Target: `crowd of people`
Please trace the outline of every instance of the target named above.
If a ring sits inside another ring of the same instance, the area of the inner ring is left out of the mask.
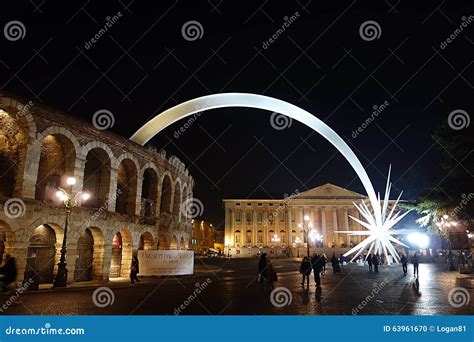
[[[325,275],[327,262],[329,261],[325,253],[314,253],[311,257],[304,256],[300,264],[299,272],[302,276],[301,286],[309,288],[311,272],[313,273],[315,285],[319,289],[321,285],[321,275]],[[279,279],[274,269],[273,264],[267,257],[267,253],[261,253],[258,265],[258,274],[257,281],[260,285],[261,290],[270,289],[271,291],[274,287],[274,283]],[[369,268],[369,272],[379,273],[379,265],[385,264],[386,260],[385,256],[373,253],[363,257]],[[334,276],[342,271],[343,266],[347,264],[347,258],[342,254],[338,257],[334,252],[330,260]],[[416,279],[419,274],[419,257],[416,251],[411,258],[411,262],[413,266],[413,274]],[[400,261],[404,275],[408,274],[408,257],[401,253]]]

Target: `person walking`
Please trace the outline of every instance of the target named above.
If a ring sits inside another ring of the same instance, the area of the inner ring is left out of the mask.
[[[326,274],[326,264],[328,260],[328,259],[325,253],[324,253],[320,255],[319,254],[321,266],[321,274],[324,275]]]
[[[258,267],[258,282],[260,283],[260,287],[263,292],[264,290],[265,284],[267,277],[267,255],[266,253],[262,253],[259,260]]]
[[[135,281],[140,282],[140,281],[137,276],[137,275],[139,272],[139,261],[137,256],[133,256],[131,265],[130,274],[131,285],[133,286],[135,283]]]
[[[402,268],[405,276],[407,273],[407,265],[408,261],[405,255],[403,254],[401,254],[401,258]]]
[[[319,288],[321,284],[320,274],[323,267],[323,256],[316,253],[315,252],[313,256],[311,259],[311,264],[313,269],[315,284],[316,282],[316,287]]]
[[[385,264],[385,255],[383,252],[380,257],[380,264],[383,265]]]
[[[5,263],[0,268],[0,285],[2,288],[3,292],[7,292],[11,290],[9,286],[9,284],[13,283],[16,279],[17,275],[17,271],[16,262],[15,258],[10,255],[11,254],[6,254]]]
[[[411,260],[411,261],[413,265],[414,269],[414,275],[415,277],[419,276],[419,261],[418,256],[416,251]]]
[[[377,273],[378,273],[379,258],[378,254],[372,254],[372,261],[374,268],[374,272]]]
[[[307,256],[305,256],[302,260],[301,264],[300,265],[300,272],[302,275],[302,281],[301,285],[303,286],[304,289],[305,279],[307,282],[307,286],[309,289],[309,277],[312,271],[311,264]]]
[[[267,279],[269,291],[274,289],[274,282],[278,281],[278,277],[276,272],[273,266],[273,263],[269,261],[267,263]]]
[[[373,266],[372,254],[370,254],[366,257],[368,258],[366,259],[368,263],[369,268],[369,272],[372,272],[373,271],[372,264]]]
[[[339,261],[335,254],[335,252],[333,252],[333,255],[331,259],[331,262],[333,270],[333,274],[337,274],[335,273],[338,272],[339,265]]]
[[[346,260],[346,258],[343,254],[342,252],[339,259],[341,269],[342,269]]]

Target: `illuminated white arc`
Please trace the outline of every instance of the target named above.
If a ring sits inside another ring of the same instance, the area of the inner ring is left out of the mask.
[[[223,93],[205,96],[190,100],[166,110],[149,121],[138,130],[130,139],[136,143],[143,145],[158,133],[175,122],[195,113],[213,109],[229,107],[241,107],[261,109],[278,113],[288,116],[306,125],[320,134],[339,150],[353,168],[360,179],[367,193],[373,209],[377,213],[381,211],[381,207],[376,195],[372,184],[364,168],[355,154],[341,137],[333,130],[321,120],[305,110],[287,102],[270,97],[261,95],[244,93]],[[376,215],[375,217],[377,221],[381,221],[380,216]],[[383,222],[377,222],[380,226]]]

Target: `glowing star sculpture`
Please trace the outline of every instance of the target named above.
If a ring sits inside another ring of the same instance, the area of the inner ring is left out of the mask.
[[[364,201],[359,205],[353,203],[365,219],[366,222],[354,217],[349,216],[354,220],[369,230],[359,231],[337,231],[337,233],[342,233],[359,236],[368,236],[366,239],[343,255],[346,256],[356,253],[351,261],[355,259],[368,248],[367,257],[370,253],[379,254],[384,254],[388,263],[390,264],[389,253],[398,264],[400,258],[392,243],[393,242],[406,247],[409,247],[397,239],[392,235],[406,234],[412,230],[402,229],[393,230],[392,228],[404,217],[410,212],[408,211],[402,214],[400,210],[394,215],[395,209],[403,192],[401,192],[391,210],[388,209],[390,189],[391,189],[390,177],[391,167],[389,167],[389,171],[387,181],[383,206],[378,206],[379,210],[372,208],[372,210],[368,208]],[[380,202],[380,193],[378,198]]]

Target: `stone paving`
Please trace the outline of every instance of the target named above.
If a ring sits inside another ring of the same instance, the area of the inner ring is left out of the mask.
[[[13,304],[6,307],[0,314],[72,315],[130,315],[171,315],[175,314],[192,315],[198,314],[253,315],[269,314],[284,315],[433,315],[474,315],[474,276],[447,271],[443,266],[432,264],[420,264],[419,293],[414,287],[414,279],[409,266],[409,274],[404,276],[400,266],[382,266],[379,273],[369,273],[367,268],[353,265],[344,267],[341,273],[333,275],[330,266],[322,279],[321,292],[317,291],[312,278],[309,289],[302,288],[297,261],[285,259],[275,260],[275,268],[279,275],[279,280],[276,284],[278,296],[272,296],[269,290],[262,292],[255,280],[257,259],[228,259],[198,260],[196,268],[200,270],[196,275],[176,278],[144,278],[138,286],[132,288],[125,279],[98,285],[109,287],[113,303],[104,307],[94,305],[93,294],[97,284],[65,290],[51,290],[22,294]],[[10,296],[1,296],[1,300],[4,304]]]

